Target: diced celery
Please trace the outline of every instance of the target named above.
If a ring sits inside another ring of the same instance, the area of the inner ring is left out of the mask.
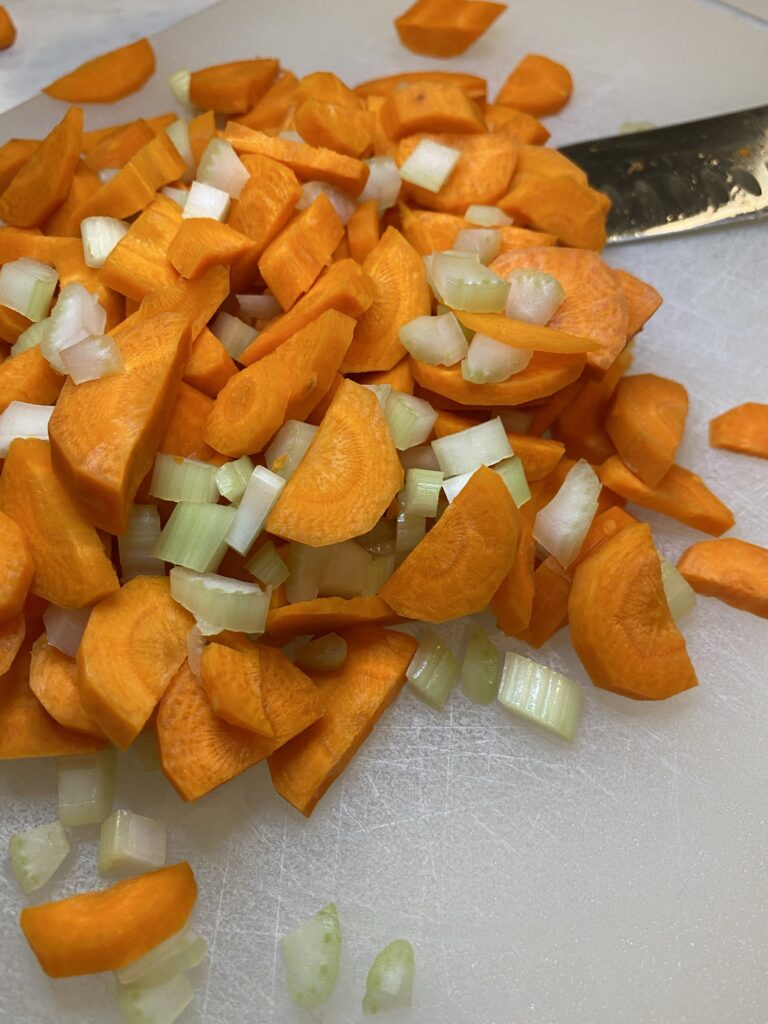
[[[394,572],[397,564],[395,552],[384,554],[374,555],[368,568],[367,579],[361,589],[362,596],[369,596],[378,594],[386,581]]]
[[[286,582],[286,597],[290,603],[312,600],[318,596],[321,576],[327,555],[324,548],[316,548],[296,543],[291,543],[287,551],[287,563],[291,573]]]
[[[42,887],[55,873],[70,851],[67,835],[59,820],[42,824],[23,833],[18,833],[11,836],[9,847],[12,869],[19,884],[27,894]]]
[[[111,252],[128,232],[129,226],[126,222],[115,218],[103,216],[95,216],[81,220],[80,229],[83,246],[83,258],[87,266],[93,268],[101,268]]]
[[[332,205],[342,224],[346,226],[357,206],[356,201],[346,192],[324,181],[308,181],[302,187],[302,195],[294,208],[305,211],[318,198],[320,194],[324,194]]]
[[[400,939],[390,943],[377,955],[367,975],[366,989],[362,1004],[363,1012],[369,1014],[409,1008],[411,1004],[413,982],[415,971],[415,960],[413,948],[410,942]]]
[[[64,826],[71,827],[102,822],[111,811],[115,791],[117,762],[115,748],[109,748],[97,754],[60,758],[58,769],[58,795],[59,819]]]
[[[481,263],[487,265],[498,255],[501,247],[501,235],[495,228],[472,228],[459,231],[454,242],[454,250],[476,252]]]
[[[584,696],[583,689],[568,677],[513,652],[508,652],[505,656],[498,699],[504,708],[512,713],[537,724],[565,740],[573,741],[581,718]]]
[[[458,678],[460,665],[457,658],[432,629],[427,629],[422,633],[419,646],[412,659],[406,672],[406,677],[413,691],[436,710],[442,710]]]
[[[400,510],[397,518],[395,551],[399,555],[404,556],[411,552],[426,535],[426,517],[407,513],[404,509],[404,505],[401,501]]]
[[[335,987],[339,969],[342,937],[340,925],[335,905],[329,904],[315,915],[302,923],[296,930],[284,936],[282,940],[282,950],[287,970],[287,984],[290,995],[297,1004],[306,1009],[313,1009],[326,1001]]]
[[[402,165],[399,172],[401,179],[433,193],[438,193],[450,176],[462,154],[459,150],[441,144],[429,139],[421,139]]]
[[[196,572],[176,566],[172,569],[170,575],[171,593],[174,599],[194,615],[201,632],[205,637],[226,630],[255,634],[264,632],[271,594],[271,590],[262,591],[258,584],[252,584],[210,573]]]
[[[99,872],[103,875],[116,873],[152,871],[165,865],[167,828],[164,823],[126,810],[116,810],[102,822],[98,858]]]
[[[150,495],[161,499],[174,502],[215,503],[220,495],[217,486],[217,467],[209,463],[191,458],[180,458],[169,454],[158,453],[155,458],[153,473],[150,486]]]
[[[128,1024],[173,1024],[190,1003],[195,995],[186,974],[178,974],[170,980],[160,985],[149,988],[125,988],[118,986],[117,1001],[120,1012]]]
[[[515,503],[519,508],[531,499],[531,494],[522,461],[519,456],[515,455],[498,463],[492,467],[493,471],[502,477]]]
[[[388,397],[385,412],[389,431],[396,449],[402,451],[421,444],[429,437],[437,417],[437,412],[427,400],[393,390]]]
[[[175,565],[202,572],[211,572],[217,568],[226,550],[226,537],[234,521],[236,513],[235,507],[193,502],[183,502],[176,505],[153,550],[153,556]]]
[[[238,504],[242,497],[255,467],[249,456],[245,455],[236,460],[226,463],[217,469],[215,473],[215,481],[219,494],[232,504]]]
[[[513,348],[495,339],[483,334],[475,333],[467,351],[467,356],[462,360],[461,367],[462,377],[472,383],[480,384],[504,382],[527,367],[533,356],[533,351]]]
[[[225,311],[221,311],[211,325],[211,331],[219,340],[232,358],[237,360],[245,350],[258,335],[258,331],[238,318],[233,316]],[[188,200],[186,211],[190,201]]]
[[[60,355],[64,349],[88,337],[103,335],[106,325],[106,312],[99,302],[97,297],[76,281],[62,287],[51,315],[49,329],[40,346],[41,352],[54,370],[63,375],[68,373]]]
[[[497,697],[499,686],[499,654],[484,629],[472,624],[461,670],[462,691],[473,704],[483,705],[491,703]]]
[[[432,446],[441,468],[446,476],[453,476],[474,471],[484,465],[491,466],[514,455],[499,417],[461,431],[433,440]]]
[[[315,437],[318,428],[314,425],[294,420],[288,420],[280,429],[265,452],[265,461],[269,470],[287,480],[292,476],[306,453]]]
[[[288,567],[279,554],[272,540],[260,547],[246,565],[248,572],[265,585],[274,588],[279,586],[286,581],[290,574]]]
[[[33,323],[17,337],[16,341],[12,346],[10,353],[10,357],[15,357],[20,355],[29,349],[39,346],[46,337],[50,328],[51,318],[47,317],[37,322]]]
[[[432,517],[436,515],[437,507],[444,476],[441,471],[437,471],[417,469],[409,469],[406,473],[404,507],[404,513],[420,516]]]
[[[363,547],[353,541],[346,541],[324,547],[325,556],[320,574],[318,592],[319,596],[335,596],[345,598],[360,596],[368,578],[372,557]]]
[[[505,312],[508,317],[539,325],[546,325],[565,299],[565,292],[557,279],[550,274],[536,270],[519,269],[511,272],[507,277],[509,292],[506,303]]]
[[[168,77],[168,85],[174,97],[180,104],[185,105],[189,104],[191,77],[191,71],[187,69],[180,69]]]
[[[50,266],[37,260],[26,258],[20,258],[5,263],[0,270],[0,305],[19,313],[35,323],[47,316],[58,280],[58,273]]]
[[[395,525],[392,520],[382,519],[367,533],[356,538],[357,543],[373,555],[389,554],[395,552]]]
[[[115,973],[118,983],[127,988],[148,988],[165,983],[182,972],[190,970],[200,964],[208,953],[207,943],[193,928],[187,925],[178,932],[124,968],[118,969]]]
[[[347,641],[335,633],[330,633],[312,640],[298,650],[295,659],[296,665],[307,672],[339,669],[346,659],[347,653]]]
[[[673,564],[661,556],[661,574],[666,600],[673,618],[678,619],[695,608],[697,601],[695,592]]]
[[[257,466],[253,471],[226,537],[226,544],[242,555],[246,553],[262,530],[286,483],[285,479],[262,466]]]
[[[474,262],[448,253],[435,253],[432,262],[432,277],[436,291],[442,301],[453,309],[475,312],[504,312],[509,289],[508,282],[478,261]]]
[[[399,341],[415,359],[430,365],[453,366],[467,355],[467,341],[460,324],[455,315],[450,311],[437,316],[425,315],[417,317],[403,325],[399,331]]]
[[[504,226],[513,224],[512,219],[499,208],[495,206],[472,204],[467,209],[464,215],[464,219],[473,224],[482,226],[487,228]]]
[[[566,569],[579,553],[595,514],[602,483],[587,460],[580,459],[569,471],[554,498],[537,513],[534,523],[533,533],[534,539]]]

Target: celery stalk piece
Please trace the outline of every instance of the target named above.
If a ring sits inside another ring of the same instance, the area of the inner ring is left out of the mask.
[[[435,289],[441,300],[453,309],[482,313],[504,312],[509,290],[508,282],[478,261],[471,261],[464,257],[445,252],[433,254],[431,271]]]
[[[222,344],[232,358],[237,360],[245,350],[258,335],[258,331],[238,318],[233,316],[225,311],[220,311],[210,326],[212,332]],[[191,193],[185,209],[185,214],[191,200]]]
[[[193,181],[182,213],[182,218],[186,219],[202,217],[209,218],[222,222],[227,218],[232,200],[228,193],[199,181]]]
[[[435,306],[435,314],[438,316],[443,316],[447,314],[453,315],[467,343],[471,342],[476,332],[468,327],[455,317],[452,309],[443,303],[438,301]],[[463,255],[477,257],[476,253],[465,252]]]
[[[437,458],[430,444],[420,445],[398,452],[401,464],[406,471],[413,468],[435,470],[439,470],[440,468]]]
[[[396,542],[395,547],[397,555],[404,556],[411,552],[426,535],[426,517],[407,513],[401,501],[400,511],[397,518],[396,531]]]
[[[461,669],[462,690],[467,698],[474,704],[483,705],[489,704],[497,697],[499,686],[499,654],[485,630],[474,624],[470,629],[470,633]]]
[[[536,514],[532,533],[536,541],[566,569],[579,553],[595,514],[602,483],[588,462],[581,458],[570,470],[554,498]]]
[[[235,518],[236,509],[231,506],[192,502],[184,502],[177,504],[166,524],[153,550],[153,556],[167,562],[200,572],[212,572],[217,568],[226,551],[226,538]]]
[[[58,280],[58,273],[50,266],[37,260],[26,258],[22,258],[4,263],[0,271],[0,305],[19,313],[35,323],[47,316]]]
[[[194,615],[201,633],[206,636],[226,630],[255,634],[264,633],[272,589],[262,590],[258,585],[228,578],[211,573],[196,572],[177,566],[171,570],[170,579],[171,593],[174,599]]]
[[[462,360],[461,367],[462,377],[469,382],[479,384],[504,382],[527,367],[533,356],[533,351],[512,348],[482,333],[475,333],[469,345],[466,357]]]
[[[436,316],[426,315],[417,317],[403,325],[399,330],[399,339],[410,355],[422,362],[432,365],[452,366],[464,359],[468,351],[467,340],[460,324],[454,313],[449,311]]]
[[[79,609],[66,609],[49,603],[43,614],[43,621],[46,631],[47,643],[71,657],[75,657],[92,609],[88,607]]]
[[[458,678],[460,665],[457,658],[432,629],[427,629],[421,636],[419,646],[412,659],[406,672],[406,677],[413,691],[428,704],[437,710],[442,710]]]
[[[505,226],[513,224],[512,219],[499,208],[495,206],[476,204],[472,204],[467,209],[463,218],[472,224],[488,228]]]
[[[127,531],[118,537],[118,547],[123,583],[137,576],[165,576],[165,562],[153,556],[153,552],[161,533],[161,526],[158,508],[153,505],[133,505],[130,512]]]
[[[165,864],[167,828],[163,822],[125,810],[116,810],[101,823],[98,863],[100,874],[105,875],[130,872],[137,873],[158,869]]]
[[[422,444],[429,437],[437,417],[437,411],[426,400],[394,390],[389,393],[384,411],[389,431],[396,449],[402,451]]]
[[[367,975],[366,989],[362,1004],[363,1012],[369,1014],[408,1008],[411,1004],[413,982],[415,971],[415,960],[413,948],[409,941],[400,939],[389,943],[376,957]]]
[[[330,633],[323,636],[315,638],[300,648],[295,657],[295,664],[305,671],[325,671],[339,669],[347,658],[347,642],[342,637],[335,633]]]
[[[63,826],[71,827],[102,822],[111,811],[115,790],[117,762],[115,748],[109,748],[97,754],[60,758],[58,769],[58,796],[59,818]]]
[[[158,453],[155,458],[153,473],[150,485],[150,494],[160,499],[175,502],[216,503],[220,493],[217,484],[217,467],[209,463],[191,458],[180,458],[169,454]]]
[[[325,555],[320,574],[318,588],[318,596],[335,596],[345,598],[360,596],[369,576],[373,556],[353,540],[326,546],[324,550]]]
[[[367,533],[356,538],[356,542],[371,554],[375,556],[394,553],[395,549],[395,525],[391,520],[382,519]]]
[[[82,220],[80,226],[83,248],[83,258],[87,266],[93,268],[100,268],[112,251],[128,232],[129,226],[126,222],[115,218],[103,216],[94,216]]]
[[[508,652],[505,657],[498,698],[505,710],[537,724],[565,740],[573,741],[581,718],[584,696],[583,688],[568,677],[513,652]]]
[[[18,336],[16,342],[12,345],[9,357],[15,357],[20,355],[29,349],[39,346],[46,337],[50,328],[51,318],[47,317],[32,324]]]
[[[388,554],[374,555],[369,566],[366,581],[361,588],[361,596],[372,596],[378,594],[384,584],[394,572],[397,565],[397,555],[393,552]]]
[[[301,422],[296,420],[287,420],[275,436],[265,452],[265,462],[270,471],[282,477],[287,481],[293,474],[304,457],[316,435],[318,429],[315,425]]]
[[[476,252],[481,263],[487,265],[499,254],[501,246],[501,235],[495,228],[470,228],[459,231],[454,242],[454,250]]]
[[[502,477],[516,505],[520,508],[532,498],[522,461],[519,456],[515,455],[496,464],[491,469]]]
[[[377,201],[379,215],[396,204],[401,187],[401,176],[396,162],[392,157],[386,156],[371,157],[363,161],[369,166],[369,175],[363,191],[356,201],[361,204],[373,199]]]
[[[421,516],[432,517],[436,515],[437,507],[444,476],[442,472],[429,470],[415,469],[409,469],[406,473],[404,504],[404,511],[409,514]]]
[[[35,891],[48,882],[58,869],[70,851],[67,835],[60,821],[56,821],[42,824],[23,833],[18,833],[11,836],[9,848],[12,870],[21,888],[27,893]]]
[[[327,556],[326,548],[316,548],[296,543],[290,543],[287,552],[288,566],[290,571],[290,575],[286,582],[286,597],[290,603],[312,600],[318,596],[321,576]]]
[[[108,335],[92,335],[61,350],[60,355],[61,361],[74,384],[79,384],[124,372],[125,366],[122,354],[114,339]]]
[[[290,572],[288,567],[281,557],[272,541],[268,542],[260,547],[246,565],[246,570],[267,587],[276,588],[288,579]]]
[[[246,553],[262,530],[286,483],[284,478],[261,466],[257,466],[253,471],[226,537],[226,544],[242,555]]]
[[[127,1024],[173,1024],[194,998],[194,992],[186,974],[178,974],[167,982],[150,988],[123,988],[118,985],[117,996],[118,1007]]]
[[[507,277],[509,292],[506,303],[505,312],[508,317],[538,325],[546,325],[565,299],[565,292],[559,282],[553,275],[537,270],[518,269],[511,272]]]
[[[514,455],[499,417],[466,429],[437,439],[432,442],[432,447],[442,470],[447,477],[473,472],[482,466],[491,466]]]
[[[206,644],[205,639],[200,631],[199,627],[195,624],[189,631],[187,635],[187,645],[188,655],[187,660],[191,673],[199,680],[201,677],[201,667],[202,657]]]
[[[332,205],[342,224],[346,226],[356,208],[356,201],[346,192],[326,182],[320,181],[310,181],[303,184],[301,197],[295,205],[295,209],[305,210],[318,198],[320,194],[324,194]]]
[[[179,69],[170,76],[167,81],[172,94],[178,103],[184,106],[190,105],[190,97],[191,71],[187,69]]]
[[[62,288],[51,314],[49,331],[40,346],[42,353],[53,369],[62,375],[66,375],[67,370],[62,360],[61,354],[64,349],[88,337],[103,335],[106,325],[106,312],[99,302],[97,296],[92,294],[79,283],[69,283]]]
[[[238,504],[242,498],[246,487],[255,467],[251,459],[246,455],[232,462],[226,463],[217,469],[214,474],[216,486],[220,495],[233,504]]]
[[[339,969],[342,939],[340,925],[335,905],[329,904],[312,917],[303,922],[296,930],[284,936],[281,945],[287,971],[287,984],[290,995],[296,1004],[306,1009],[312,1009],[325,1002],[335,987]]]
[[[187,170],[180,179],[185,182],[191,181],[195,170],[195,162],[190,140],[188,121],[182,119],[177,119],[165,128],[166,133],[176,149],[187,165]],[[186,201],[186,193],[184,189],[184,201],[179,203],[183,208]],[[168,198],[175,198],[171,194]],[[207,182],[212,185],[216,182]]]
[[[442,489],[449,503],[451,503],[466,485],[473,475],[473,471],[449,477],[443,482]]]
[[[190,925],[185,925],[181,930],[127,966],[114,972],[119,985],[128,988],[149,988],[165,983],[182,972],[190,970],[200,964],[207,955],[208,949],[206,941]]]
[[[197,170],[197,180],[207,185],[226,193],[232,198],[239,198],[250,177],[250,174],[230,143],[224,140],[214,137],[207,145],[201,157]]]
[[[433,193],[438,193],[452,173],[461,155],[460,151],[428,139],[421,139],[402,165],[399,172],[401,179]]]
[[[677,619],[690,612],[695,608],[697,601],[696,595],[693,589],[680,573],[675,566],[665,558],[661,556],[661,574],[666,600],[673,618]]]
[[[17,438],[36,438],[48,440],[48,432],[49,422],[53,412],[53,406],[38,405],[12,400],[0,415],[0,459],[7,457],[10,444]]]

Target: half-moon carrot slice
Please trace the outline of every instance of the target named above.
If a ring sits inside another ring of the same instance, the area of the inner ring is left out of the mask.
[[[230,291],[229,270],[224,267],[213,267],[193,281],[180,280],[175,283],[148,293],[142,300],[138,312],[138,319],[150,319],[164,314],[173,313],[184,317],[189,327],[190,336],[196,338],[228,295]],[[129,324],[136,323],[132,317]]]
[[[9,671],[24,641],[26,632],[26,623],[24,614],[21,612],[0,624],[0,676]]]
[[[373,141],[373,117],[369,110],[354,108],[346,104],[325,101],[310,95],[296,107],[293,117],[296,128],[303,140],[314,146],[325,147],[341,154],[356,158],[361,158],[370,154]],[[360,103],[359,99],[350,93],[356,104]]]
[[[389,76],[364,81],[354,88],[355,93],[363,97],[376,96],[386,98],[396,91],[405,86],[420,82],[457,85],[472,99],[484,107],[487,96],[487,83],[485,79],[473,74],[435,70],[404,72]]]
[[[368,255],[375,247],[379,239],[380,229],[377,199],[371,199],[357,206],[347,224],[347,238],[350,249],[350,256],[357,262],[362,264]]]
[[[677,449],[681,442],[688,410],[688,393],[680,383],[652,374],[641,374],[622,378],[617,387],[605,423],[605,428],[624,464],[650,488],[658,485],[673,463]]]
[[[554,234],[565,245],[599,252],[606,244],[605,220],[609,203],[604,194],[580,184],[569,174],[557,176],[524,176],[517,182],[513,182],[511,190],[497,202],[502,210],[527,227]]]
[[[576,566],[587,557],[598,547],[620,530],[637,522],[636,518],[619,506],[613,506],[597,514],[593,519],[578,555],[571,566],[571,573]]]
[[[0,624],[17,615],[22,609],[33,578],[35,565],[26,535],[14,519],[0,511]]]
[[[198,894],[194,875],[188,863],[179,863],[124,880],[105,890],[77,894],[60,900],[22,909],[20,925],[43,970],[51,977],[68,977],[124,968],[182,929],[193,908]]]
[[[155,134],[149,124],[142,118],[122,126],[117,127],[94,144],[86,147],[84,132],[83,147],[85,154],[84,163],[91,171],[98,172],[105,169],[120,168],[134,156],[136,152],[153,139]]]
[[[155,56],[152,46],[145,37],[133,43],[109,52],[84,63],[68,74],[56,80],[43,90],[49,96],[71,103],[113,103],[140,89],[155,71]]]
[[[230,114],[243,114],[251,110],[271,86],[279,70],[279,61],[271,58],[238,61],[209,67],[192,73],[190,80],[190,102],[201,109]]]
[[[405,672],[418,645],[414,638],[402,633],[383,630],[375,626],[359,626],[342,633],[347,645],[346,660],[340,669],[314,673],[313,677],[324,700],[325,712],[322,718],[269,757],[269,770],[275,790],[303,814],[309,816],[320,799],[349,763],[388,706],[393,702],[405,682]]]
[[[396,141],[405,136],[421,132],[481,134],[486,132],[486,125],[478,105],[473,102],[460,87],[452,84],[431,83],[422,81],[403,88],[394,93],[385,101],[380,114],[383,126],[390,138]]]
[[[204,327],[193,340],[184,370],[183,382],[214,399],[226,383],[237,371],[235,364],[222,344],[208,328]]]
[[[521,640],[538,649],[566,624],[568,619],[568,602],[571,585],[571,575],[563,569],[554,557],[549,556],[537,566],[533,574],[534,592],[530,619],[526,627],[518,635]]]
[[[277,80],[247,113],[234,118],[238,123],[257,130],[281,129],[285,124],[291,109],[295,104],[296,95],[298,88],[298,80],[292,72],[284,72],[282,76]]]
[[[502,132],[509,134],[521,144],[542,147],[550,137],[550,133],[544,124],[531,114],[505,106],[493,104],[488,104],[483,111],[483,116],[489,131]]]
[[[78,687],[83,707],[108,737],[122,749],[127,748],[145,725],[169,683],[187,656],[187,635],[194,622],[193,617],[171,597],[169,580],[163,577],[136,577],[124,585],[118,592],[96,606],[91,613],[77,652]]]
[[[274,736],[274,730],[266,711],[261,686],[260,662],[237,650],[214,642],[205,646],[202,654],[200,672],[201,681],[215,714],[231,725],[268,737]]]
[[[573,86],[571,75],[565,67],[549,58],[538,54],[528,54],[518,64],[509,75],[502,86],[495,100],[496,104],[506,105],[539,116],[557,113],[569,100]]]
[[[284,538],[313,546],[327,545],[358,537],[374,527],[403,483],[403,472],[379,401],[372,391],[347,379],[339,388],[306,454],[284,489],[267,521],[267,531]]]
[[[694,544],[684,552],[677,564],[679,571],[697,593],[716,598],[734,607],[768,619],[768,549],[734,538],[724,538],[719,540],[705,541]]]
[[[601,348],[600,343],[586,337],[573,335],[563,331],[545,326],[540,326],[493,313],[476,313],[458,310],[453,310],[455,316],[469,329],[489,336],[511,347],[538,351],[569,354],[594,352]]]
[[[489,604],[490,609],[494,616],[500,629],[508,636],[515,636],[529,625],[532,614],[534,594],[534,569],[536,550],[536,544],[532,532],[536,511],[533,503],[529,501],[520,510],[521,522],[520,539],[517,551],[511,567],[500,583]]]
[[[43,224],[42,228],[49,236],[80,237],[80,222],[76,215],[83,203],[98,191],[102,184],[99,175],[80,160],[77,166],[66,198]]]
[[[46,405],[54,403],[64,383],[65,378],[55,372],[40,351],[39,347],[34,347],[0,364],[0,413],[2,413],[13,400],[34,404]]]
[[[718,536],[733,526],[735,521],[732,511],[712,493],[699,476],[680,466],[672,465],[655,489],[646,485],[627,468],[618,456],[612,456],[596,470],[604,486],[637,505],[657,511],[703,532]]]
[[[344,373],[357,373],[390,369],[408,354],[399,339],[399,330],[405,323],[430,312],[431,302],[423,259],[395,228],[389,227],[363,263],[363,270],[373,282],[375,297],[372,305],[357,321],[352,342],[341,365]]]
[[[729,410],[710,421],[709,440],[710,446],[749,455],[768,458],[768,404],[748,402]]]
[[[228,460],[208,445],[204,438],[205,424],[215,402],[207,395],[182,381],[176,393],[168,425],[158,447],[158,452],[184,458],[193,458],[219,466]]]
[[[458,231],[472,227],[464,217],[456,214],[439,212],[408,207],[405,203],[399,203],[399,209],[403,234],[418,253],[423,256],[453,248]]]
[[[80,697],[76,661],[48,643],[47,637],[44,632],[32,645],[29,679],[30,688],[47,712],[63,727],[103,739],[104,733],[83,707]]]
[[[652,286],[626,271],[621,269],[614,269],[614,273],[619,283],[628,305],[628,314],[629,318],[627,332],[630,338],[640,331],[644,325],[662,304],[662,297]]]
[[[288,604],[269,610],[267,624],[267,632],[272,639],[281,644],[301,635],[324,634],[359,625],[369,625],[384,626],[399,623],[402,619],[379,595],[343,599],[338,597],[325,597]]]
[[[606,430],[606,415],[608,408],[608,400],[605,396],[600,384],[593,380],[586,380],[579,391],[560,413],[552,427],[551,433],[564,443],[566,452],[570,458],[577,459],[583,458],[593,464],[602,462],[617,452],[612,439]]]
[[[480,467],[436,523],[381,588],[381,597],[398,613],[409,618],[432,622],[444,621],[484,610],[513,564],[518,547],[522,528],[520,513],[500,476],[486,467]]]
[[[660,561],[647,524],[639,523],[621,530],[605,542],[575,569],[568,607],[573,647],[596,686],[636,699],[658,700],[667,698],[697,685],[697,678],[686,649],[685,640],[677,628],[668,607],[662,582]]]
[[[229,226],[250,238],[253,243],[256,256],[260,257],[265,248],[274,240],[293,214],[295,206],[301,196],[301,186],[293,171],[278,161],[266,156],[250,155],[244,158],[243,162],[250,175],[239,197],[233,200],[228,220]]]
[[[452,57],[461,54],[487,30],[496,18],[506,10],[506,4],[494,3],[489,0],[418,0],[393,22],[401,43],[412,52],[433,57]]]

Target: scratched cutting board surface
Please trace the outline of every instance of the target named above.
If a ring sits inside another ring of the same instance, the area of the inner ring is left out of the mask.
[[[190,807],[182,804],[161,776],[145,773],[133,752],[121,757],[118,804],[169,822],[169,862],[189,858],[201,887],[194,923],[211,944],[211,960],[194,973],[198,994],[184,1021],[349,1024],[360,1020],[365,973],[375,952],[396,936],[411,938],[418,958],[413,1010],[402,1018],[426,1024],[760,1024],[768,1020],[766,839],[768,827],[766,622],[703,599],[684,627],[702,685],[666,704],[635,704],[590,686],[563,631],[540,658],[586,685],[582,730],[572,748],[511,719],[498,708],[475,709],[457,693],[441,715],[404,694],[308,822],[273,794],[263,765]],[[519,0],[473,49],[450,66],[487,75],[492,95],[511,66],[527,51],[548,53],[570,66],[577,85],[570,107],[550,123],[555,143],[614,133],[624,119],[667,123],[767,102],[768,32],[757,22],[702,0]],[[768,464],[707,448],[707,420],[744,400],[768,401],[765,270],[766,224],[748,224],[610,250],[607,259],[647,279],[663,293],[666,303],[639,339],[635,368],[667,374],[688,386],[692,407],[679,460],[702,474],[737,513],[736,536],[768,544]],[[401,49],[390,24],[402,2],[229,1],[156,37],[159,73],[146,89],[113,109],[87,111],[89,127],[170,108],[164,78],[174,70],[258,54],[278,56],[297,73],[330,68],[350,82],[398,70],[442,66]],[[110,977],[53,982],[43,976],[14,923],[24,901],[5,860],[0,875],[0,1020],[113,1024]],[[309,1015],[289,1005],[277,938],[331,899],[338,905],[345,935],[339,986],[325,1008]],[[0,839],[56,816],[54,762],[0,765]],[[73,853],[56,879],[33,897],[35,903],[97,885],[94,828],[73,831]],[[60,106],[42,96],[0,118],[0,137],[42,134],[60,114]],[[638,512],[653,523],[661,552],[672,559],[702,535]]]

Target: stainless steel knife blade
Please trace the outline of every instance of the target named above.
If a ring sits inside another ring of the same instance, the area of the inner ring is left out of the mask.
[[[624,242],[712,226],[741,219],[754,219],[768,214],[768,105],[709,118],[561,147],[562,152],[587,172],[591,186],[607,194],[613,203],[607,222],[608,242]]]

